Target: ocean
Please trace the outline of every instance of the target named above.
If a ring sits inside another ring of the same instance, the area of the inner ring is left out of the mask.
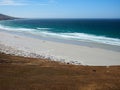
[[[80,41],[89,42],[93,42],[97,43],[113,45],[120,46],[120,19],[20,19],[16,20],[12,20],[0,21],[0,29],[5,29],[3,30],[11,31],[19,33],[26,33],[42,37],[52,38],[59,39],[67,40],[71,40],[79,42]]]

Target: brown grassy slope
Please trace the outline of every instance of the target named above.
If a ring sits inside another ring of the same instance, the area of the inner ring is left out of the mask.
[[[0,53],[0,90],[120,90],[120,66],[103,67],[97,66],[82,66],[68,65],[62,64],[58,62],[48,61],[49,60],[35,59],[29,58],[19,57],[3,54]]]

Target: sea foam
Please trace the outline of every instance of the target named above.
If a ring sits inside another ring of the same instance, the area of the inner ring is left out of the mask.
[[[90,42],[94,42],[106,44],[120,46],[120,39],[116,38],[112,38],[104,36],[98,36],[90,34],[82,33],[56,33],[51,31],[53,30],[49,31],[49,30],[53,28],[38,28],[34,29],[30,28],[24,28],[12,27],[8,26],[0,25],[0,29],[10,31],[18,32],[22,32],[25,33],[23,32],[30,34],[28,33],[33,34],[38,36],[41,35],[39,36],[49,37],[63,39],[64,39],[68,40],[66,39],[70,40],[83,41]]]

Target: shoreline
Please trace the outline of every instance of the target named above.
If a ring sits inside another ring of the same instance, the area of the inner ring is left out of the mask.
[[[107,44],[101,43],[90,41],[85,41],[81,40],[77,41],[67,39],[57,38],[48,36],[48,37],[45,36],[35,35],[31,33],[27,32],[19,32],[13,31],[9,30],[11,31],[8,30],[0,29],[0,32],[4,32],[9,33],[15,35],[13,34],[18,35],[28,37],[36,39],[39,39],[45,41],[57,42],[60,43],[67,44],[80,46],[84,46],[94,48],[106,49],[107,50],[120,52],[120,46]]]
[[[44,40],[42,39],[25,36],[22,36],[18,34],[6,32],[1,30],[0,33],[0,46],[2,49],[0,47],[0,52],[1,51],[5,53],[17,55],[19,56],[39,58],[45,58],[57,61],[66,62],[66,63],[68,62],[72,64],[83,65],[100,66],[118,65],[120,65],[120,60],[119,62],[120,56],[119,47],[118,50],[116,46],[116,51],[111,50],[103,49],[106,47],[102,48],[99,48],[92,45],[94,45],[98,46],[95,44],[91,44],[90,46],[86,46],[90,43],[86,44],[82,43],[82,45],[78,45],[66,43],[57,42],[47,39],[49,40]],[[100,45],[99,43],[98,45]],[[113,47],[112,49],[114,49]]]

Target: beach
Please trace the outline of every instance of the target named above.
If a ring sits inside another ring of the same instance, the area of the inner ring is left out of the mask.
[[[87,38],[91,38],[88,40],[76,40],[64,38],[47,36],[45,32],[41,34],[41,30],[45,30],[49,28],[40,28],[40,31],[36,32],[34,32],[34,30],[26,28],[7,28],[3,25],[1,29],[0,27],[0,90],[55,90],[119,90],[120,86],[119,84],[120,82],[120,52],[119,39],[113,38],[95,36],[94,38],[86,34],[83,34],[79,33],[79,35],[83,35],[83,37]],[[90,41],[90,39],[96,40],[95,41],[100,39],[100,42],[96,42]],[[52,33],[53,36],[57,34],[53,33]],[[104,44],[102,42],[105,40]],[[64,34],[61,35],[64,36]],[[47,34],[49,33],[48,31]],[[71,33],[74,34],[76,33]]]
[[[0,0],[0,90],[120,90],[120,0]]]
[[[71,44],[60,42],[52,41],[48,40],[44,40],[27,36],[8,32],[4,30],[1,30],[0,33],[0,51],[7,54],[12,54],[12,55],[28,57],[39,58],[43,58],[55,61],[60,61],[60,62],[73,64],[80,65],[84,65],[101,66],[119,65],[120,65],[120,51],[119,53],[120,48],[119,46],[117,50],[112,50],[108,48],[105,49],[105,48],[94,47],[95,44],[90,44],[93,46],[85,45],[79,45]],[[110,47],[109,44],[108,47]],[[107,47],[107,45],[105,46]]]

